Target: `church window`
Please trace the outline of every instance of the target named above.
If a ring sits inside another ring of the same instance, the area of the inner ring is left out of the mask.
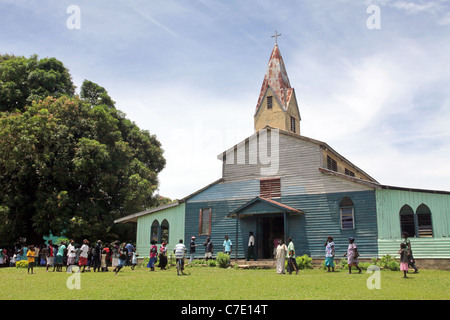
[[[199,226],[199,234],[202,235],[210,235],[211,233],[211,208],[203,208],[205,209],[200,209]]]
[[[165,218],[161,223],[161,243],[163,243],[163,242],[167,244],[169,241],[169,223]]]
[[[340,211],[341,229],[344,230],[348,230],[353,229],[355,228],[354,217],[354,204],[352,200],[348,197],[344,197],[340,202],[339,207],[340,207]]]
[[[275,178],[277,179],[266,179],[260,180],[260,197],[268,199],[277,198],[281,197],[281,185],[280,178]]]
[[[152,224],[151,226],[151,230],[150,241],[154,240],[157,244],[159,241],[159,228],[160,226],[158,220],[155,219]]]
[[[433,237],[432,223],[431,216],[431,212],[428,206],[424,204],[422,204],[416,209],[418,231],[419,237]]]
[[[267,99],[267,107],[268,109],[272,109],[273,105],[273,96],[268,96]]]
[[[345,169],[345,174],[349,176],[355,177],[355,173],[352,171],[346,168]]]
[[[400,210],[400,219],[401,233],[407,232],[405,233],[407,233],[409,237],[415,237],[416,233],[415,228],[415,218],[413,209],[408,205],[404,205]]]
[[[337,164],[336,160],[335,160],[329,156],[327,154],[327,169],[334,171],[338,171],[337,168]]]
[[[296,131],[296,123],[295,118],[291,116],[290,119],[290,126],[291,131],[295,133]]]

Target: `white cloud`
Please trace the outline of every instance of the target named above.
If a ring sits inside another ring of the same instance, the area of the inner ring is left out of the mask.
[[[403,10],[408,14],[417,14],[423,12],[425,12],[434,13],[442,8],[442,6],[440,2],[430,1],[418,3],[402,1],[396,1],[391,4],[391,6],[398,9]]]

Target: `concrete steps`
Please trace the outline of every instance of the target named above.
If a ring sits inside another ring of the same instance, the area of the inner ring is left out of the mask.
[[[232,263],[237,263],[239,268],[244,269],[258,268],[263,269],[268,269],[275,268],[276,266],[276,261],[271,259],[263,260],[259,260],[255,261],[251,260],[252,261],[247,261],[243,259],[238,259],[237,261],[232,259]]]

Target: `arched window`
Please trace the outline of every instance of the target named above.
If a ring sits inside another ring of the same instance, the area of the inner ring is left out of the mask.
[[[340,211],[341,229],[344,230],[348,230],[353,229],[355,228],[354,217],[354,204],[352,200],[348,197],[345,196],[340,202],[339,207],[340,207]]]
[[[419,237],[433,237],[432,223],[431,216],[431,212],[428,206],[422,203],[416,210],[417,218],[418,231]]]
[[[400,210],[400,219],[401,233],[407,232],[408,233],[408,237],[415,237],[416,234],[415,223],[414,211],[413,210],[410,206],[405,204]]]
[[[167,244],[169,240],[169,222],[165,219],[164,219],[161,224],[161,243],[163,242]]]
[[[155,241],[158,243],[159,237],[159,224],[158,220],[155,219],[152,224],[151,227],[150,241],[154,240]]]

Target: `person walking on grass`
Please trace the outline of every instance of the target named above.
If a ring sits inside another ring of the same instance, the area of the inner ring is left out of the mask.
[[[193,262],[195,257],[196,247],[199,246],[195,244],[195,241],[196,237],[194,236],[191,237],[190,246],[190,259],[189,264],[190,266]]]
[[[54,249],[52,240],[48,240],[47,250],[46,255],[46,272],[48,272],[49,267],[54,266],[55,251]],[[54,272],[54,269],[53,270]]]
[[[289,274],[292,274],[292,270],[293,272],[295,269],[296,275],[297,275],[299,271],[296,264],[295,253],[295,247],[291,237],[289,237],[287,241],[288,243],[287,251],[287,255],[286,257],[288,260],[288,270]]]
[[[80,267],[82,267],[81,271],[82,273],[84,272],[88,262],[89,246],[89,242],[87,239],[83,239],[83,244],[80,249],[79,264]]]
[[[76,250],[74,244],[74,240],[69,240],[69,243],[67,247],[67,259],[66,272],[68,268],[68,267],[75,264]]]
[[[402,234],[403,242],[406,246],[406,248],[408,255],[408,265],[412,267],[415,270],[414,273],[418,273],[418,269],[415,265],[415,260],[412,253],[411,244],[410,240],[408,238],[409,234],[407,232],[403,232]]]
[[[140,255],[136,253],[136,248],[133,248],[132,256],[131,261],[131,269],[134,270],[137,264],[137,257]]]
[[[225,235],[225,239],[223,245],[223,252],[226,254],[231,255],[232,251],[232,243],[228,236],[229,235]]]
[[[156,242],[155,240],[151,240],[151,245],[149,255],[149,261],[147,267],[150,268],[150,271],[155,271],[155,265],[157,261],[158,250],[157,249]]]
[[[351,270],[352,266],[356,267],[359,271],[358,273],[362,273],[362,271],[360,267],[359,266],[359,259],[358,261],[359,253],[356,244],[354,243],[355,239],[352,237],[348,237],[349,245],[347,251],[343,256],[347,256],[348,264],[348,274],[351,274]]]
[[[56,269],[57,272],[62,272],[62,268],[64,260],[64,253],[66,249],[66,242],[64,241],[62,241],[58,248],[58,250],[56,256],[54,270]]]
[[[93,268],[94,272],[100,272],[101,270],[101,257],[103,249],[101,240],[98,240],[92,251],[93,264]]]
[[[203,244],[205,247],[205,260],[207,261],[212,258],[212,256],[214,249],[212,241],[211,242],[210,237],[207,237],[207,238],[204,244]]]
[[[166,270],[167,262],[168,262],[167,257],[167,249],[165,241],[162,243],[160,247],[159,260],[159,266],[161,270]]]
[[[117,266],[113,271],[114,273],[115,271],[115,275],[125,266],[128,255],[127,249],[125,248],[126,244],[124,242],[119,248],[119,258]]]
[[[400,256],[400,271],[403,271],[404,273],[404,277],[402,278],[407,278],[408,268],[409,263],[408,252],[407,247],[405,243],[401,243],[400,245],[400,249],[398,253]]]
[[[334,271],[334,263],[335,251],[334,246],[333,237],[329,236],[327,239],[327,241],[325,243],[325,265],[327,268],[328,269],[327,272],[330,272],[330,268],[331,268],[333,273]]]
[[[177,265],[179,260],[180,262],[181,260],[181,273],[183,273],[184,269],[184,263],[185,265],[184,257],[185,259],[186,248],[184,244],[182,239],[180,239],[179,242],[175,247],[173,252],[174,252],[176,260]]]
[[[276,269],[277,273],[281,274],[285,274],[285,264],[287,252],[287,246],[284,244],[282,239],[278,239],[278,244],[276,248],[276,256],[275,254],[276,262]]]
[[[31,268],[31,274],[33,274],[33,270],[35,263],[35,250],[33,245],[32,244],[27,252],[28,266],[27,270],[29,275]]]

